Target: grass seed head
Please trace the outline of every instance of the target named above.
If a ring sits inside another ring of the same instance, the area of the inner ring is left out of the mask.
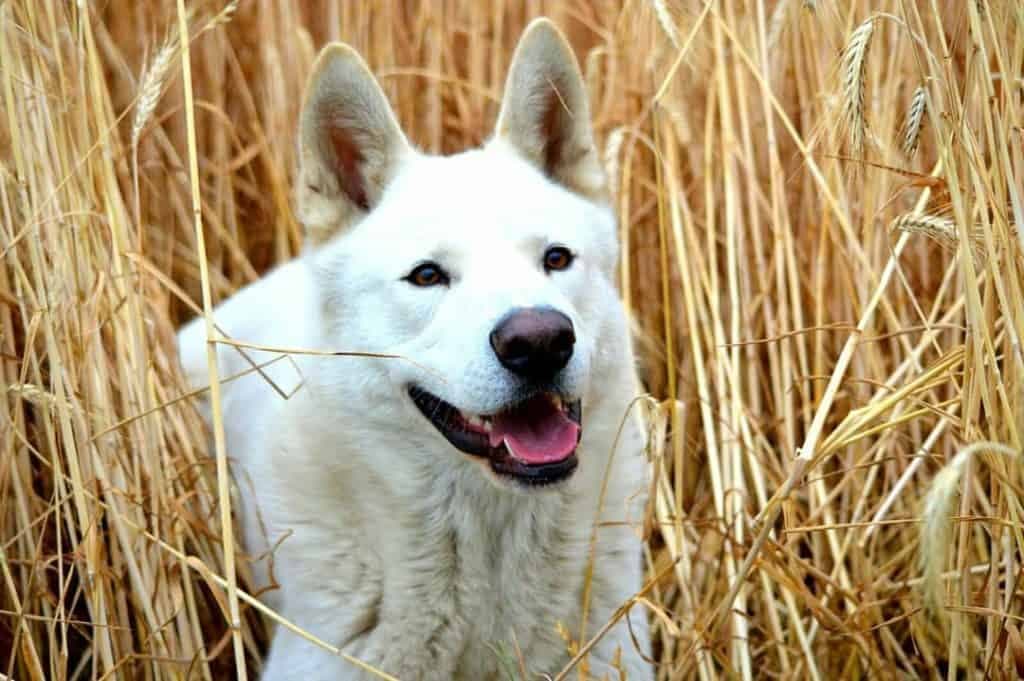
[[[927,93],[924,86],[919,86],[915,91],[908,110],[901,137],[901,148],[906,157],[913,157],[919,145],[923,122],[927,107]]]
[[[935,241],[948,250],[956,252],[961,242],[961,234],[955,221],[950,217],[946,216],[915,213],[910,213],[899,216],[893,223],[893,230],[911,233],[920,233]],[[973,227],[970,231],[968,247],[979,266],[985,262],[987,255],[985,249],[983,233],[981,227]]]
[[[669,10],[664,0],[652,0],[652,4],[656,18],[672,45],[678,49],[680,45],[678,30]]]
[[[131,134],[131,148],[137,147],[141,134],[154,112],[159,101],[177,51],[177,41],[173,38],[169,38],[157,53],[142,79]]]
[[[934,615],[939,615],[943,612],[941,606],[944,598],[941,575],[945,567],[952,535],[952,515],[953,505],[958,495],[959,485],[965,459],[955,461],[941,470],[934,478],[924,503],[920,533],[919,560],[923,578],[922,591],[926,608]]]
[[[853,32],[842,56],[841,66],[843,109],[844,122],[849,128],[850,142],[853,152],[858,155],[862,153],[867,127],[867,121],[865,109],[866,77],[866,65],[871,39],[874,32],[875,17],[872,16],[860,24]]]

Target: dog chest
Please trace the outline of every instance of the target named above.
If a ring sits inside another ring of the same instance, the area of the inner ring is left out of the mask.
[[[496,679],[501,669],[518,668],[520,654],[531,672],[552,672],[566,660],[566,645],[558,633],[559,624],[574,632],[577,628],[588,532],[576,519],[568,499],[552,495],[541,504],[523,509],[527,499],[512,499],[511,508],[500,508],[500,503],[485,504],[481,512],[452,517],[446,548],[453,567],[447,593],[438,593],[439,598],[448,600],[462,629],[462,648],[457,659],[454,679]]]

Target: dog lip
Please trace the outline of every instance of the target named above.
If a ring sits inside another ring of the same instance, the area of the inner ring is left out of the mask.
[[[498,449],[505,451],[505,456],[491,458],[489,462],[491,468],[496,474],[511,477],[524,486],[537,487],[553,484],[567,478],[574,472],[578,465],[578,458],[575,451],[565,458],[555,462],[543,464],[527,464],[515,458],[507,451],[507,447],[503,446]]]
[[[467,421],[459,409],[436,395],[416,385],[410,385],[407,391],[414,405],[450,444],[465,454],[487,460],[492,471],[499,476],[512,479],[525,487],[538,487],[553,484],[568,478],[579,465],[576,449],[558,461],[532,464],[515,458],[504,443],[491,447],[488,434]],[[565,415],[575,423],[581,426],[581,405],[579,399],[564,402]],[[507,405],[495,413],[479,416],[485,420],[502,411],[511,410],[527,400]]]

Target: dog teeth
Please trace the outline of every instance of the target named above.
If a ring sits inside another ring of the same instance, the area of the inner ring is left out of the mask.
[[[478,415],[465,413],[460,411],[460,416],[469,424],[477,428],[487,431],[491,430],[491,424],[489,418]]]
[[[457,414],[466,425],[480,432],[489,433],[492,429],[493,425],[490,416],[468,413],[461,410],[456,410]]]

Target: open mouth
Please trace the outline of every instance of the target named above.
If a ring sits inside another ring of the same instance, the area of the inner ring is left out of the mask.
[[[544,392],[491,415],[471,414],[462,411],[422,388],[411,386],[408,391],[415,405],[434,426],[454,447],[467,454],[487,459],[492,470],[497,474],[531,486],[547,485],[568,478],[578,465],[576,450],[581,434],[581,409],[579,400],[567,402],[554,393]]]

